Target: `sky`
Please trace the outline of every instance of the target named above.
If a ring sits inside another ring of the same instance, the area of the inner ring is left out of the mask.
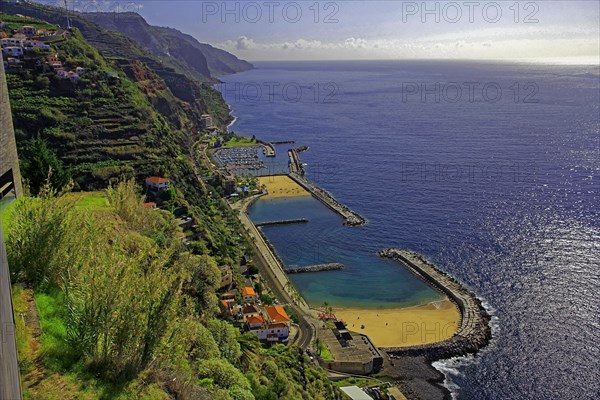
[[[269,1],[138,0],[134,1],[97,1],[97,8],[103,11],[111,11],[128,9],[138,11],[150,24],[173,27],[193,36],[202,42],[213,44],[247,60],[389,59],[580,59],[600,63],[600,1],[538,1],[377,1]]]

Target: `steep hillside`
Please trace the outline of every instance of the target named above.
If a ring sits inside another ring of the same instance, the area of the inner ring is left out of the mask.
[[[206,44],[198,42],[195,38],[176,29],[149,25],[141,15],[134,13],[120,13],[117,18],[113,13],[96,13],[92,14],[85,14],[86,17],[107,29],[122,33],[135,41],[141,46],[162,59],[167,58],[173,58],[183,69],[191,71],[199,78],[206,77],[213,77],[245,71],[253,68],[252,64],[242,60],[227,52]]]
[[[78,28],[86,40],[105,58],[116,62],[116,67],[125,71],[126,67],[134,60],[144,64],[146,68],[154,72],[166,85],[170,91],[178,100],[188,104],[183,107],[189,114],[190,121],[200,130],[199,116],[207,112],[211,113],[216,124],[224,127],[231,119],[228,108],[218,92],[209,85],[217,81],[210,77],[203,76],[204,84],[199,80],[194,72],[188,70],[186,66],[179,63],[174,57],[159,57],[142,48],[135,42],[123,34],[105,29],[92,21],[77,14],[71,16],[72,26]],[[64,11],[58,8],[33,3],[19,4],[0,1],[0,12],[11,14],[22,14],[37,18],[59,26],[65,24]]]

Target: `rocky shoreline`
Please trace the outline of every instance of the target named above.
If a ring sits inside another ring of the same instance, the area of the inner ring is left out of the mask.
[[[424,357],[428,362],[476,353],[490,342],[492,336],[490,324],[490,316],[475,295],[468,290],[453,278],[426,261],[419,254],[409,251],[391,248],[378,252],[381,257],[392,259],[402,263],[431,285],[446,294],[458,307],[461,313],[461,320],[457,330],[451,338],[443,341],[426,345],[384,349],[393,359],[405,356],[418,357]]]
[[[390,363],[386,366],[385,375],[395,380],[407,397],[418,399],[451,399],[452,395],[448,388],[444,386],[444,375],[433,367],[432,363],[439,360],[476,353],[489,344],[492,337],[490,322],[491,318],[477,297],[453,278],[433,265],[424,260],[422,256],[410,251],[391,248],[378,252],[381,257],[392,259],[401,263],[426,282],[449,297],[459,308],[461,315],[461,320],[457,330],[452,337],[443,341],[424,345],[395,348],[381,348],[389,355]]]

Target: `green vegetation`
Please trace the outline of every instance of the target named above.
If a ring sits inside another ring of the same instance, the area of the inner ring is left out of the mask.
[[[284,305],[284,309],[292,321],[297,324],[299,323],[299,318],[296,312],[288,305]]]
[[[368,387],[372,387],[376,386],[381,388],[385,393],[385,389],[391,385],[389,383],[383,382],[377,379],[370,378],[354,377],[350,377],[345,379],[335,382],[336,386],[340,387],[349,386],[357,386],[363,388]]]
[[[333,358],[329,350],[324,342],[317,338],[315,341],[315,345],[316,351],[318,356],[325,360],[333,360]]]
[[[208,113],[221,125],[230,119],[228,108],[217,90],[168,70],[125,37],[104,31],[74,15],[81,30],[74,28],[66,39],[52,43],[52,52],[37,53],[20,68],[9,71],[7,78],[23,174],[32,196],[19,199],[2,213],[14,291],[20,364],[25,399],[281,399],[339,399],[342,395],[308,359],[293,348],[278,345],[265,350],[254,335],[241,332],[216,316],[219,311],[215,289],[221,280],[217,265],[233,265],[236,282],[242,282],[237,266],[242,255],[250,253],[237,218],[220,196],[222,190],[205,182],[202,165],[196,165],[190,151],[201,133],[196,124],[201,114]],[[186,233],[195,236],[185,247],[180,240],[184,236],[171,211],[144,209],[144,198],[136,189],[149,174],[169,177],[173,188],[163,196],[165,208],[193,218],[195,226]],[[58,78],[43,58],[54,52],[68,69],[84,67],[86,72],[78,82]],[[36,10],[33,15],[56,22],[64,19],[62,11],[35,4],[6,5],[8,9]],[[84,38],[83,33],[102,49],[102,54]],[[14,17],[20,27],[32,20]]]
[[[339,393],[308,360],[293,349],[281,345],[264,351],[254,336],[243,335],[227,322],[216,319],[218,300],[213,291],[221,280],[215,259],[207,255],[194,255],[185,251],[176,238],[177,228],[171,213],[146,209],[131,180],[107,189],[106,193],[56,195],[49,185],[42,187],[37,198],[23,198],[14,207],[7,248],[13,282],[33,288],[42,333],[37,338],[31,332],[31,327],[18,326],[19,349],[29,355],[23,358],[24,389],[29,398],[39,398],[41,388],[67,382],[72,395],[93,398],[134,398],[129,391],[140,386],[159,398],[193,398],[200,393],[209,398],[229,399],[312,398],[338,398]],[[15,288],[16,305],[14,313],[31,314],[23,302],[23,290]],[[27,340],[39,343],[39,351],[26,351]],[[43,372],[35,385],[28,385],[29,379]],[[42,364],[31,363],[38,356]]]
[[[54,25],[34,18],[23,19],[23,18],[0,12],[0,21],[5,21],[5,29],[17,30],[24,25],[32,26],[38,29],[56,30],[58,28]]]
[[[253,146],[257,144],[257,142],[255,138],[234,135],[226,142],[221,146],[225,148],[238,147],[244,147]]]

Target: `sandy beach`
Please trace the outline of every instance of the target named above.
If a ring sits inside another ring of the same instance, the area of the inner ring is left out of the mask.
[[[277,176],[266,176],[258,178],[258,183],[266,187],[268,194],[262,198],[266,199],[292,197],[310,196],[309,192],[299,185],[293,180],[287,176],[283,175],[279,175]]]
[[[377,347],[394,347],[418,345],[437,342],[451,337],[457,329],[460,318],[460,314],[457,307],[447,299],[441,301],[415,307],[394,309],[361,309],[353,308],[341,309],[335,308],[334,312],[337,318],[346,322],[349,330],[367,334]],[[363,324],[365,329],[360,329]]]

